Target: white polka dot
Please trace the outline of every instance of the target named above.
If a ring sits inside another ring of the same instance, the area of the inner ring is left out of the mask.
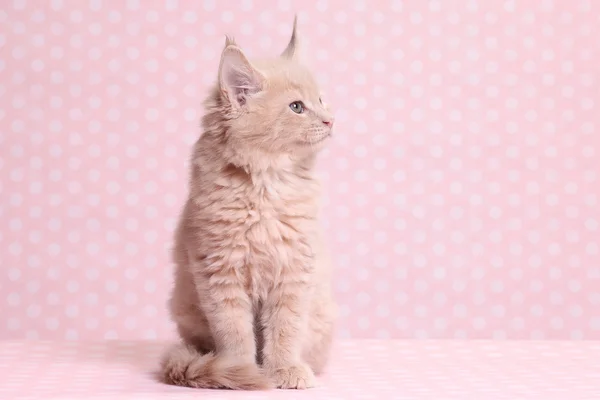
[[[597,243],[588,243],[586,246],[585,250],[588,255],[592,255],[593,256],[598,255],[599,251],[599,247]]]

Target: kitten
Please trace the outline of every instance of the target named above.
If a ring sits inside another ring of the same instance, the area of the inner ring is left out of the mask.
[[[318,87],[312,74],[299,60],[295,19],[293,33],[286,50],[277,58],[251,63],[232,38],[227,38],[221,57],[217,84],[205,103],[206,112],[202,122],[204,131],[194,147],[191,165],[190,193],[178,226],[174,251],[175,285],[170,302],[170,310],[183,342],[169,351],[162,360],[162,373],[166,382],[177,385],[203,388],[264,389],[272,387],[301,389],[315,386],[315,375],[322,371],[328,359],[336,310],[332,297],[330,266],[317,223],[319,185],[313,175],[315,157],[332,133],[333,117],[321,100]]]

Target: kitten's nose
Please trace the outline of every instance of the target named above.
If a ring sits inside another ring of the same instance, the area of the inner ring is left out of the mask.
[[[324,120],[323,123],[327,126],[331,128],[333,125],[333,121],[334,123],[333,119],[332,119],[328,121]]]

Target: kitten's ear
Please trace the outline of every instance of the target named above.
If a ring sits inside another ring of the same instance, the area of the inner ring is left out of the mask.
[[[297,58],[299,53],[299,47],[297,29],[297,15],[295,15],[293,25],[293,29],[291,37],[289,43],[284,51],[281,55],[282,57],[291,59],[293,58]]]
[[[219,84],[221,92],[234,108],[240,107],[244,105],[249,97],[262,90],[265,78],[261,73],[252,66],[239,47],[235,43],[232,38],[226,38],[226,46],[222,52],[219,70]]]

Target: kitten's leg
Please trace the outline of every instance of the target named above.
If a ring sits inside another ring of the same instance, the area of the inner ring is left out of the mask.
[[[253,312],[250,300],[244,289],[244,285],[239,281],[237,271],[231,267],[217,266],[214,262],[207,268],[202,268],[202,265],[194,265],[192,277],[188,280],[195,286],[197,304],[201,309],[202,319],[211,334],[209,338],[203,326],[189,327],[182,332],[182,336],[186,342],[194,345],[195,349],[190,346],[180,345],[167,352],[162,360],[162,370],[165,382],[177,385],[202,388],[224,388],[249,390],[266,389],[272,386],[268,379],[255,362],[256,348],[253,330]],[[213,347],[217,350],[201,355],[197,350],[207,350]]]
[[[313,301],[312,310],[309,315],[308,324],[308,331],[305,337],[302,356],[304,360],[308,363],[315,374],[318,375],[322,373],[329,359],[331,350],[336,310],[335,305],[328,295],[322,297],[315,294]]]
[[[262,315],[262,321],[264,337],[263,358],[263,365],[270,374],[276,386],[283,389],[303,389],[315,386],[315,378],[310,366],[302,360],[303,336],[306,332],[307,308],[310,292],[307,284],[291,280],[277,286],[270,294],[263,306]]]
[[[322,234],[319,234],[315,243],[315,273],[313,280],[315,287],[311,300],[310,310],[308,316],[308,330],[303,345],[303,358],[311,367],[314,373],[318,375],[322,373],[329,359],[333,337],[334,327],[338,311],[333,298],[332,287],[332,265],[327,250],[324,245]]]
[[[229,358],[239,364],[255,364],[256,352],[256,345],[254,336],[253,317],[253,307],[249,297],[234,271],[230,266],[220,268],[211,268],[211,275],[201,274],[195,274],[195,281],[202,308],[211,331],[218,356]]]

